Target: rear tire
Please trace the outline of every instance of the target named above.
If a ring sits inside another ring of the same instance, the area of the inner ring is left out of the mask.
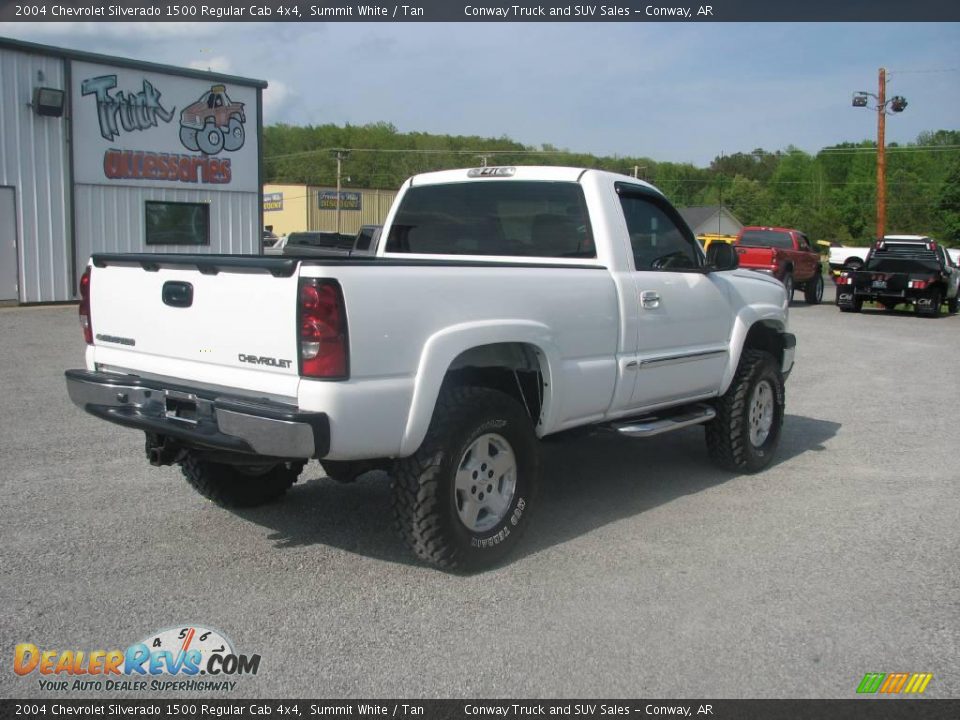
[[[254,507],[268,503],[282,496],[296,481],[305,463],[296,461],[264,466],[237,466],[207,461],[199,458],[189,451],[180,464],[182,472],[188,483],[202,495],[221,506],[234,508]]]
[[[956,314],[960,308],[960,298],[955,297],[947,300],[948,314]]]
[[[819,304],[822,300],[824,289],[823,277],[820,268],[818,267],[816,276],[804,284],[804,295],[806,303],[812,305]]]
[[[398,461],[394,466],[393,505],[397,529],[413,552],[423,561],[447,570],[471,571],[489,567],[503,558],[516,544],[529,522],[539,482],[539,450],[532,423],[523,406],[504,393],[484,388],[458,387],[441,391],[425,440],[414,455]]]
[[[779,443],[784,415],[785,397],[783,378],[775,358],[765,351],[747,348],[743,352],[734,378],[728,390],[716,403],[717,416],[705,426],[706,443],[709,456],[716,465],[725,470],[748,473],[758,472],[769,465]]]
[[[838,305],[842,313],[843,312],[848,312],[861,313],[864,302],[862,298],[856,298],[854,301],[852,306],[846,305]]]
[[[927,296],[930,300],[929,309],[923,309],[919,303],[916,304],[916,315],[933,318],[938,318],[941,313],[941,307],[943,300],[942,291],[938,289],[933,289]]]
[[[197,130],[186,126],[181,126],[179,132],[179,137],[183,146],[192,151],[199,151],[199,146],[197,142]]]

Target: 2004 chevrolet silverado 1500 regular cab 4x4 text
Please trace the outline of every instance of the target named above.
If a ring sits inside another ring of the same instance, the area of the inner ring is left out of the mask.
[[[589,425],[640,438],[702,422],[710,457],[724,469],[751,473],[767,466],[778,443],[784,412],[784,379],[793,366],[795,339],[787,330],[788,306],[783,284],[771,277],[738,269],[734,247],[717,243],[706,258],[688,227],[660,192],[640,180],[600,171],[552,167],[490,167],[421,174],[405,182],[386,220],[376,257],[276,257],[154,254],[94,255],[81,281],[80,317],[87,344],[86,369],[66,371],[71,400],[94,416],[146,432],[146,454],[153,465],[178,463],[191,486],[223,506],[251,506],[278,498],[294,483],[307,460],[318,458],[329,476],[345,482],[374,467],[392,474],[396,525],[417,557],[446,569],[478,569],[497,561],[515,544],[535,505],[539,481],[538,438]]]

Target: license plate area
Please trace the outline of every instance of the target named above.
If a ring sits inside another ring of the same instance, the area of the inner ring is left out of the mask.
[[[887,289],[887,281],[883,280],[874,280],[872,283],[872,287],[876,289]]]

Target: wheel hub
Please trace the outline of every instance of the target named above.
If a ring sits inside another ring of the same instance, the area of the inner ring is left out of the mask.
[[[749,404],[749,434],[751,444],[755,447],[761,447],[769,436],[773,424],[774,414],[774,391],[769,381],[762,380],[754,388]]]
[[[501,522],[509,510],[516,490],[517,466],[515,455],[508,441],[499,434],[489,433],[477,438],[464,453],[459,463],[455,481],[455,500],[458,514],[463,525],[472,532],[480,533],[491,529]]]

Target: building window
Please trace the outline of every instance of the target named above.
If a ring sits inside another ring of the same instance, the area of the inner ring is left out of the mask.
[[[176,202],[146,201],[145,206],[146,228],[146,245],[210,245],[209,220],[209,204]]]

